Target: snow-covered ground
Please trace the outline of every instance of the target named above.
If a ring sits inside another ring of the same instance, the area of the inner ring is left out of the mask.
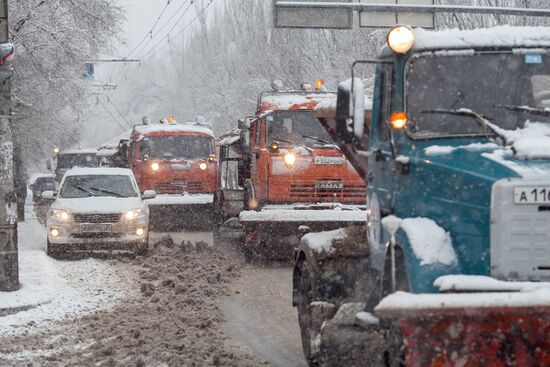
[[[98,310],[113,308],[121,299],[131,296],[133,287],[128,286],[132,281],[132,272],[114,263],[92,259],[77,261],[58,261],[47,256],[45,252],[46,244],[46,235],[44,226],[37,222],[31,201],[26,206],[26,221],[19,224],[19,268],[21,288],[15,292],[0,292],[0,310],[15,313],[0,318],[0,336],[20,334],[39,323],[52,323],[68,317],[75,317]]]

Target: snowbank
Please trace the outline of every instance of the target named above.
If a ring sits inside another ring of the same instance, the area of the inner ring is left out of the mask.
[[[23,309],[32,307],[50,302],[58,293],[56,286],[58,279],[55,269],[43,251],[36,250],[22,252],[19,257],[20,289],[14,292],[0,292],[0,309]]]
[[[347,233],[346,229],[336,229],[338,230],[329,231],[314,233],[309,233],[303,236],[302,241],[304,241],[306,245],[314,251],[320,254],[325,253],[330,254],[333,250],[332,245],[334,240],[341,240],[347,237]]]
[[[19,256],[21,289],[15,292],[0,292],[0,309],[11,309],[15,308],[24,310],[0,318],[0,335],[5,336],[23,334],[32,328],[34,324],[55,322],[66,318],[79,316],[103,309],[111,309],[122,299],[133,295],[133,273],[127,269],[123,269],[124,265],[117,267],[107,262],[90,259],[82,261],[57,261],[47,256],[44,250],[46,245],[46,232],[44,227],[37,222],[32,213],[32,206],[27,205],[27,221],[19,224]]]

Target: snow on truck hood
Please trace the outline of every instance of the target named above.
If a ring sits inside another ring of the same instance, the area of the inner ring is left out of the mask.
[[[125,198],[109,197],[89,197],[85,198],[74,198],[69,199],[59,198],[52,204],[52,209],[61,209],[80,214],[103,214],[124,213],[130,210],[144,207],[143,201],[138,197]]]
[[[433,163],[459,167],[465,161],[481,163],[475,167],[471,166],[466,170],[488,174],[492,171],[488,166],[487,161],[509,170],[517,175],[527,179],[531,179],[543,177],[550,177],[550,123],[526,122],[524,128],[513,130],[506,130],[493,126],[507,141],[507,146],[501,146],[494,143],[475,143],[463,145],[439,145],[435,144],[424,147],[423,152],[425,157]]]

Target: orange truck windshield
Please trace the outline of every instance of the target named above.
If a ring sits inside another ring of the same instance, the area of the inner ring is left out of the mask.
[[[154,136],[144,137],[140,143],[142,159],[146,154],[150,159],[171,159],[207,159],[212,152],[212,140],[208,137],[186,135],[188,136]]]
[[[304,145],[308,147],[321,146],[334,143],[332,139],[315,116],[312,111],[276,111],[267,117],[267,126],[268,144],[277,142],[282,146]]]

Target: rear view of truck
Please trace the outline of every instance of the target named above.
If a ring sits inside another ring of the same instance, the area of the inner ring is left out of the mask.
[[[216,189],[217,167],[215,156],[214,136],[211,127],[207,124],[196,122],[180,124],[174,122],[165,124],[137,125],[132,132],[128,148],[128,164],[133,171],[141,191],[154,190],[157,194],[156,198],[148,202],[151,213],[151,224],[155,227],[169,228],[183,226],[187,228],[193,228],[204,227],[211,222],[213,213],[213,195]]]

